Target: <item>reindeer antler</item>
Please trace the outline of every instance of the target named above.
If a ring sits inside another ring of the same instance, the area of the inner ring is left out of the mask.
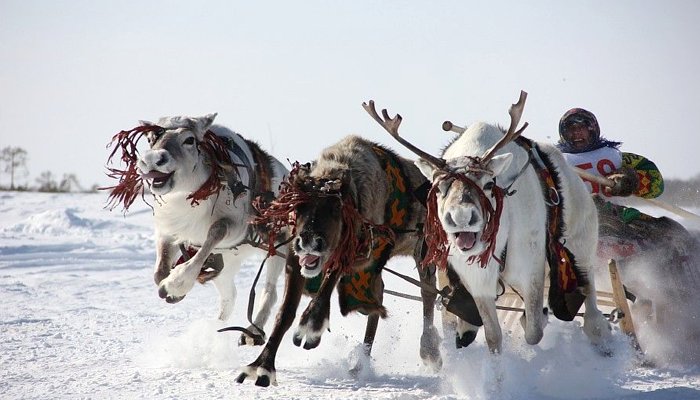
[[[411,144],[411,143],[401,137],[398,132],[399,125],[402,121],[402,117],[398,114],[393,118],[390,118],[386,109],[381,110],[383,118],[378,115],[373,100],[369,100],[369,104],[363,102],[362,106],[375,121],[377,121],[386,131],[400,143],[420,157],[431,163],[438,169],[444,169],[446,166],[446,162],[444,159],[433,156]]]
[[[465,132],[466,128],[461,127],[457,125],[454,125],[451,121],[447,120],[443,122],[442,127],[443,131],[448,132],[450,131],[455,132],[461,134]]]
[[[526,121],[520,129],[516,131],[518,125],[523,112],[525,102],[527,97],[527,93],[521,90],[519,99],[516,104],[512,104],[509,110],[509,114],[511,118],[511,122],[508,130],[504,137],[500,140],[497,143],[487,150],[481,158],[481,163],[485,164],[487,162],[495,155],[495,153],[507,144],[512,141],[520,135],[528,125]]]

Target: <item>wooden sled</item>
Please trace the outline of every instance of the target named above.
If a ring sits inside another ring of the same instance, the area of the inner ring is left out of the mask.
[[[609,260],[608,265],[612,291],[596,291],[598,305],[602,312],[614,323],[618,323],[622,332],[629,336],[635,348],[639,349],[634,322],[623,284],[615,260]],[[497,299],[498,317],[503,331],[512,333],[514,329],[521,329],[518,322],[523,312],[523,302],[519,295],[510,288],[506,288],[505,292]],[[453,331],[457,321],[456,316],[444,310],[441,310],[444,332]],[[447,285],[447,276],[445,272],[439,272],[438,276],[439,288]],[[548,291],[548,279],[546,279],[545,294],[545,305]],[[577,317],[582,317],[584,313],[579,313]]]

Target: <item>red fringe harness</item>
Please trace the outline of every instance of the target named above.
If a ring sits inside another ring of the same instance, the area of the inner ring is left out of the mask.
[[[493,186],[491,197],[495,199],[496,206],[495,210],[483,190],[465,174],[457,173],[447,173],[435,181],[429,192],[427,202],[427,211],[425,227],[425,235],[427,246],[427,254],[422,263],[423,266],[434,264],[441,269],[446,269],[450,245],[446,234],[439,220],[437,208],[437,194],[439,185],[443,180],[457,179],[477,192],[485,225],[484,229],[481,233],[481,241],[487,244],[485,250],[479,254],[468,258],[469,265],[477,259],[481,268],[485,268],[491,256],[500,263],[503,263],[494,255],[496,237],[498,232],[505,194],[504,189],[496,185]]]
[[[120,161],[126,165],[125,169],[108,167],[108,177],[119,180],[116,186],[98,188],[102,190],[111,190],[108,199],[108,208],[112,210],[122,203],[124,212],[132,205],[138,195],[144,196],[144,189],[143,180],[137,170],[138,153],[137,144],[143,135],[151,132],[160,133],[165,132],[165,128],[155,125],[143,125],[127,131],[121,131],[115,135],[107,146],[109,149],[114,143],[115,147],[107,160],[110,165],[117,151],[121,149]],[[210,196],[219,192],[225,184],[225,169],[229,169],[233,164],[226,141],[212,132],[208,130],[204,135],[203,140],[198,142],[198,147],[206,156],[206,164],[210,169],[210,175],[201,187],[186,198],[191,201],[191,205],[195,206]]]
[[[268,231],[268,246],[270,254],[274,256],[276,239],[282,230],[289,226],[293,228],[289,236],[296,235],[296,210],[300,205],[314,201],[315,198],[332,196],[337,197],[341,202],[341,209],[342,229],[340,242],[323,267],[326,272],[341,269],[341,273],[350,273],[354,264],[358,258],[363,257],[371,250],[374,232],[387,236],[393,245],[395,239],[394,232],[386,225],[375,224],[366,219],[357,209],[351,197],[337,192],[323,192],[319,190],[308,191],[296,183],[296,176],[299,172],[300,164],[295,161],[288,176],[280,186],[280,192],[277,198],[269,204],[265,203],[258,198],[252,203],[259,215],[253,219],[253,225],[264,226]]]

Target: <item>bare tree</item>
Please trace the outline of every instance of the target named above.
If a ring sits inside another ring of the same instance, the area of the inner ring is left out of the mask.
[[[58,192],[58,185],[51,171],[43,171],[40,175],[36,180],[38,187],[38,191],[43,192]]]
[[[69,192],[73,190],[84,191],[78,180],[76,175],[71,173],[72,174],[64,174],[62,179],[58,186],[58,192]]]
[[[21,148],[8,146],[2,149],[0,153],[0,159],[4,164],[3,170],[10,175],[11,184],[10,185],[10,190],[15,190],[15,176],[24,176],[28,175],[26,166],[27,158],[27,151]]]

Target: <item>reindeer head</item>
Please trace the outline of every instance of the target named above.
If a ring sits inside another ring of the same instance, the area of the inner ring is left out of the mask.
[[[483,267],[494,252],[494,245],[503,203],[504,192],[501,185],[504,179],[498,180],[511,164],[513,157],[510,153],[495,155],[498,151],[519,136],[528,124],[517,130],[527,93],[521,91],[519,101],[510,107],[511,124],[505,135],[496,127],[483,124],[474,125],[468,130],[457,128],[462,134],[461,138],[481,140],[486,129],[489,135],[498,137],[496,142],[481,154],[471,154],[463,150],[470,148],[487,148],[482,144],[478,146],[451,145],[441,159],[421,150],[399,136],[398,129],[402,119],[400,115],[390,119],[386,109],[382,110],[382,118],[376,111],[373,101],[362,104],[367,112],[398,141],[420,157],[416,164],[422,172],[433,183],[428,199],[428,211],[425,234],[428,245],[428,254],[423,264],[437,263],[441,268],[446,265],[448,251],[451,246],[472,260],[477,259]],[[444,130],[452,130],[452,124],[448,122],[442,125]]]
[[[197,118],[183,117],[169,117],[161,118],[156,125],[142,121],[141,125],[154,125],[163,129],[147,132],[147,138],[150,148],[139,157],[137,166],[139,174],[146,182],[153,194],[162,196],[173,191],[181,191],[190,193],[201,187],[209,175],[207,167],[203,164],[199,144],[203,142],[206,133],[217,114],[211,114]]]
[[[451,146],[443,155],[445,162],[445,168],[439,168],[424,159],[418,159],[415,163],[421,171],[433,184],[429,199],[434,205],[437,219],[445,233],[451,247],[455,250],[469,257],[477,257],[486,251],[497,228],[493,226],[502,206],[504,181],[511,177],[504,174],[509,168],[513,159],[512,152],[490,157],[486,162],[482,158],[460,155],[462,146]],[[486,133],[500,137],[504,134],[494,126],[479,123],[473,125],[462,134],[466,138],[481,137]],[[490,130],[495,132],[484,132]]]
[[[308,200],[300,204],[296,209],[296,236],[293,242],[294,251],[299,257],[299,261],[302,268],[302,275],[307,278],[313,278],[321,272],[323,266],[330,262],[329,267],[338,262],[345,264],[352,261],[347,261],[349,254],[342,253],[354,252],[353,240],[356,236],[356,230],[359,225],[359,215],[352,219],[356,211],[349,192],[349,177],[344,171],[336,171],[318,176],[309,168],[302,168],[292,184],[299,190],[308,195]]]

